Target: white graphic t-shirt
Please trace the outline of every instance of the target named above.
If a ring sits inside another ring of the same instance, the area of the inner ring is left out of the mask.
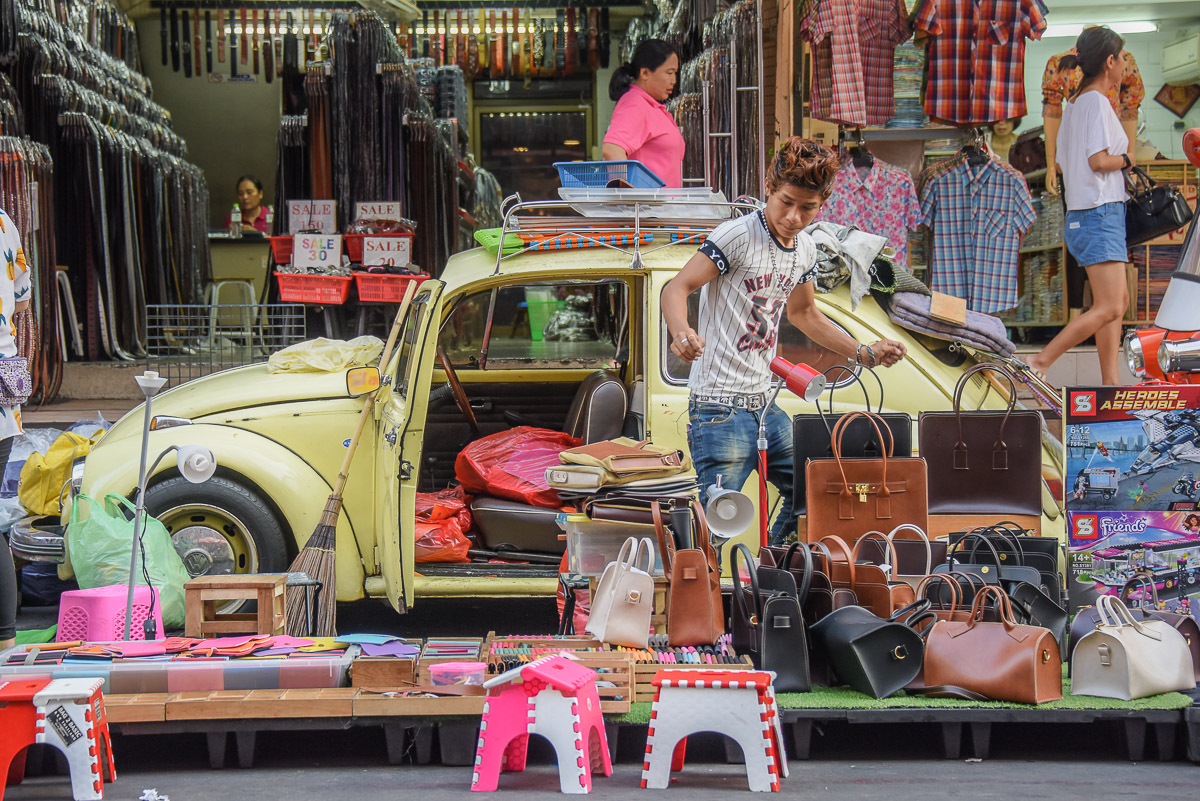
[[[769,232],[763,212],[759,211],[721,224],[709,236],[699,250],[714,262],[721,274],[701,289],[697,331],[706,341],[704,352],[692,365],[689,378],[690,393],[695,396],[766,393],[770,385],[769,365],[776,352],[780,317],[794,288],[813,279],[816,273],[816,248],[808,234],[798,233],[793,248],[783,248]]]

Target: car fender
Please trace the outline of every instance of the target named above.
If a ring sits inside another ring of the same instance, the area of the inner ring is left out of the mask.
[[[194,424],[150,431],[148,451],[153,457],[172,445],[200,445],[212,450],[221,473],[247,484],[267,497],[279,511],[298,552],[315,529],[323,513],[326,499],[332,492],[332,486],[312,466],[293,451],[273,440],[243,429],[219,425]],[[140,453],[140,438],[131,437],[105,443],[103,439],[86,459],[82,492],[96,499],[113,492],[131,498],[136,494]],[[360,551],[371,546],[371,520],[356,528],[348,508],[344,508],[338,519],[336,562],[338,601],[350,601],[362,598],[365,570]],[[178,473],[175,461],[169,458],[162,460],[148,480],[148,487]],[[359,541],[355,547],[356,536],[367,538]]]

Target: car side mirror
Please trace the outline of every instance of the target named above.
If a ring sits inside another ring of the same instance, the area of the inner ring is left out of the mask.
[[[378,389],[382,383],[378,367],[356,367],[348,370],[346,376],[348,397],[356,397],[368,394]]]

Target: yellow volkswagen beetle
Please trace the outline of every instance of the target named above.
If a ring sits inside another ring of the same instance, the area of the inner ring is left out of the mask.
[[[469,563],[414,563],[414,504],[417,492],[443,489],[454,481],[456,455],[474,438],[526,423],[600,438],[625,432],[652,439],[657,444],[686,448],[687,367],[668,353],[659,305],[662,289],[695,251],[695,243],[673,243],[668,234],[640,228],[633,219],[617,226],[649,238],[638,245],[521,252],[501,257],[481,248],[453,255],[439,279],[423,281],[413,298],[394,357],[383,368],[373,416],[353,461],[338,529],[336,556],[338,601],[384,596],[400,612],[423,596],[490,596],[554,594],[563,546],[551,512],[501,502],[475,510],[482,534]],[[212,449],[220,467],[206,484],[190,485],[167,463],[148,482],[147,506],[170,530],[192,573],[283,571],[314,529],[338,472],[363,399],[349,391],[346,374],[271,374],[262,363],[223,372],[173,388],[154,400],[150,452],[194,442]],[[949,408],[955,382],[974,361],[964,350],[899,329],[869,296],[852,312],[846,286],[817,298],[826,314],[861,342],[887,337],[906,343],[910,358],[881,372],[884,410],[910,413]],[[81,490],[94,498],[113,492],[131,496],[136,485],[143,412],[139,407],[118,422],[86,459]],[[836,361],[784,321],[780,355],[824,369]],[[967,387],[965,406],[1002,409],[1007,399],[981,379]],[[1051,491],[1045,491],[1043,532],[1061,534],[1062,522]],[[835,412],[863,407],[862,390],[847,386],[834,394]],[[1052,443],[1043,449],[1043,477],[1060,482],[1059,457]],[[784,392],[779,403],[790,414],[815,411],[812,405]],[[744,490],[756,499],[755,476]]]

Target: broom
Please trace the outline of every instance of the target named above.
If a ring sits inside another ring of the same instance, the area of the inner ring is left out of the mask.
[[[367,396],[331,494],[328,498],[319,522],[303,548],[289,567],[289,571],[306,573],[320,584],[317,601],[315,635],[322,637],[331,637],[336,635],[336,583],[335,562],[336,528],[343,502],[342,493],[345,487],[351,463],[368,420],[372,418],[372,411],[377,391]],[[287,616],[289,633],[296,637],[308,634],[308,619],[307,588],[297,588],[297,592],[287,593]],[[409,281],[379,362],[381,370],[386,369],[412,296],[419,281]]]

